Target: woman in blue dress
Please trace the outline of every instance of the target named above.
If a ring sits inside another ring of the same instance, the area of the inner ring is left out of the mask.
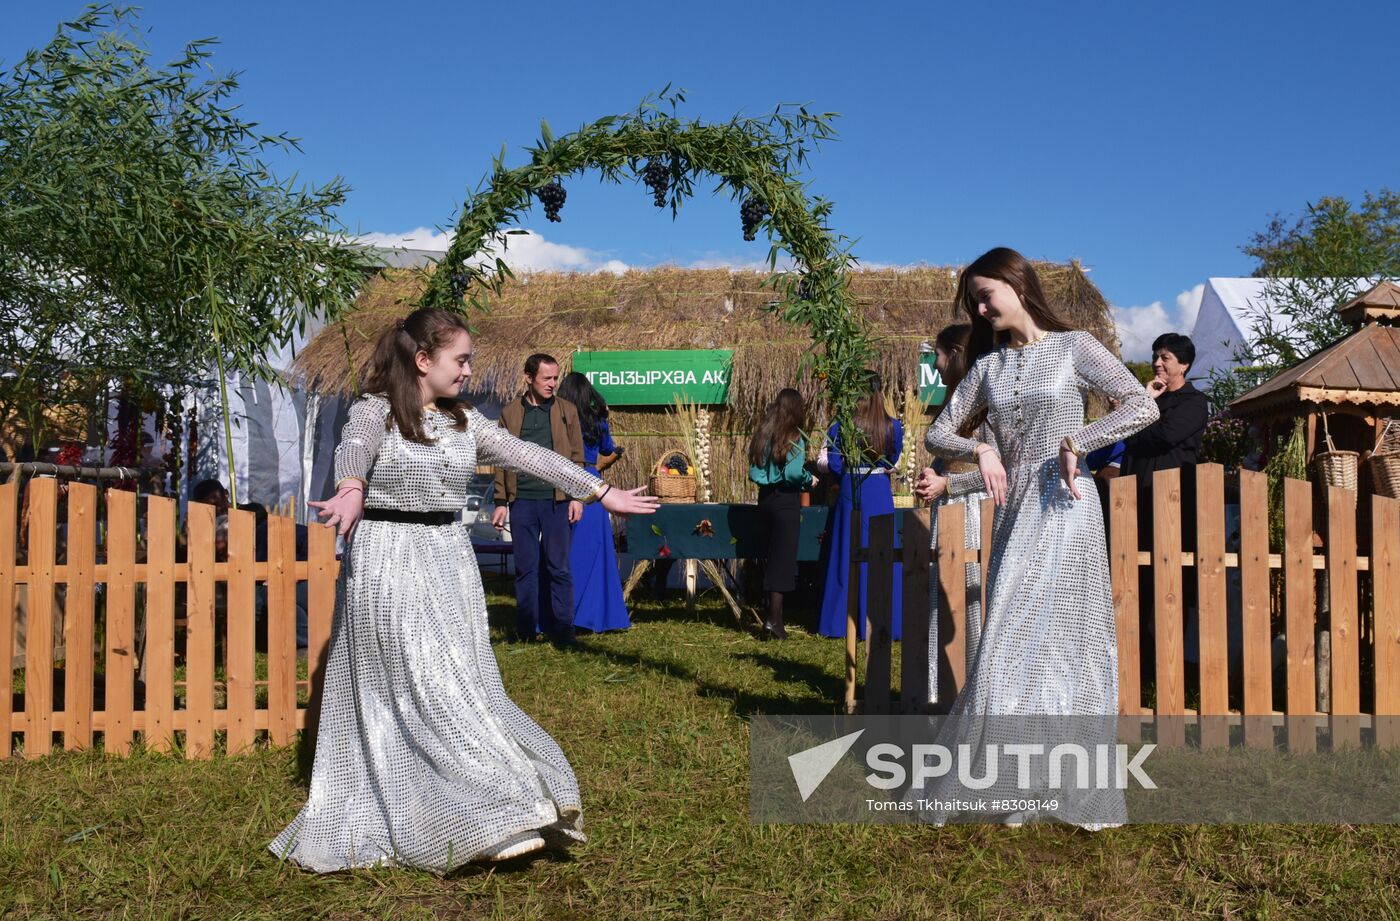
[[[827,462],[831,473],[840,477],[840,493],[829,519],[823,550],[826,561],[826,575],[820,612],[819,633],[834,638],[846,636],[847,612],[847,586],[850,567],[850,540],[854,489],[860,488],[862,544],[868,541],[869,521],[872,516],[892,514],[894,509],[890,473],[900,457],[903,440],[903,425],[886,412],[880,376],[871,371],[869,391],[855,404],[854,421],[860,434],[861,448],[859,466],[851,470],[842,457],[839,424],[833,424],[828,432]],[[902,567],[897,562],[893,568],[892,613],[892,637],[900,640],[902,615]],[[860,613],[857,626],[859,638],[865,638],[867,565],[862,563],[859,571]],[[895,547],[900,546],[900,534],[895,529]]]
[[[585,506],[581,519],[574,525],[570,555],[570,567],[574,588],[574,626],[596,632],[629,628],[631,624],[625,603],[615,550],[612,524],[608,513],[595,503]],[[608,409],[606,402],[582,373],[574,372],[565,376],[559,387],[559,396],[573,403],[577,408],[583,435],[585,470],[595,475],[615,461],[622,449],[615,446],[607,419]]]

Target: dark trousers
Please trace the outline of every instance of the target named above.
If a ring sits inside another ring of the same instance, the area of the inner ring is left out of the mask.
[[[572,529],[567,517],[567,502],[557,502],[551,499],[516,499],[510,506],[513,553],[516,574],[517,632],[521,638],[531,639],[539,632],[550,632],[557,638],[571,638],[573,634],[573,588],[569,564]]]

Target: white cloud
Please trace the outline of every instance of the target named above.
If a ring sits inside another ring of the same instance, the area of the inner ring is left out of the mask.
[[[1170,311],[1160,299],[1147,305],[1111,308],[1122,347],[1123,357],[1128,360],[1148,360],[1151,356],[1151,343],[1161,334],[1174,331],[1189,335],[1194,326],[1204,290],[1204,284],[1199,284],[1178,294]]]
[[[481,255],[483,259],[493,259],[500,254],[513,271],[545,271],[625,273],[630,267],[621,260],[607,258],[605,254],[590,249],[551,242],[536,231],[508,234],[504,251],[494,245]],[[360,236],[361,242],[384,247],[398,247],[445,252],[452,240],[452,235],[424,226],[401,233],[371,233]]]
[[[451,235],[426,227],[420,227],[403,233],[372,233],[360,235],[359,241],[366,244],[391,248],[403,248],[429,250],[442,252],[447,249],[451,241]]]

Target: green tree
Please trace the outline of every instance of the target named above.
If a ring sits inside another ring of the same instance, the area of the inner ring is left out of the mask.
[[[1304,214],[1290,219],[1277,215],[1241,249],[1257,260],[1254,276],[1267,279],[1260,302],[1248,308],[1256,330],[1235,354],[1242,367],[1212,380],[1212,401],[1222,407],[1242,393],[1344,337],[1351,329],[1335,315],[1335,307],[1358,294],[1376,277],[1400,277],[1400,194],[1384,189],[1375,194],[1367,193],[1359,207],[1341,197],[1326,197],[1307,205]]]
[[[209,68],[213,39],[191,42],[174,62],[155,67],[136,30],[136,15],[130,8],[95,6],[60,26],[49,45],[26,54],[13,68],[0,71],[0,429],[24,423],[37,439],[45,405],[93,398],[94,382],[119,381],[138,390],[207,379],[210,368],[269,378],[263,356],[317,314],[342,316],[371,263],[367,250],[354,245],[334,218],[349,189],[339,177],[316,187],[277,178],[267,160],[272,153],[298,148],[294,137],[265,133],[238,112],[236,74],[217,75]]]

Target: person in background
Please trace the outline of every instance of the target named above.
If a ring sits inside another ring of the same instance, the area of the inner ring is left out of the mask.
[[[495,507],[491,525],[503,531],[509,515],[516,577],[517,619],[515,641],[534,642],[545,629],[558,646],[571,646],[574,641],[574,590],[569,566],[572,525],[580,520],[584,507],[554,484],[533,474],[498,468],[495,479]],[[582,467],[584,463],[584,448],[577,408],[567,400],[556,396],[560,375],[559,363],[546,353],[532,354],[524,363],[525,394],[502,407],[499,424],[516,438],[548,449]]]
[[[811,488],[815,478],[805,468],[806,440],[802,432],[806,411],[805,401],[796,389],[786,388],[778,393],[752,435],[748,451],[749,479],[759,487],[758,507],[767,549],[763,587],[768,599],[768,615],[763,626],[765,638],[788,639],[783,620],[784,595],[795,590],[800,531],[801,493]]]
[[[210,478],[198,482],[191,488],[190,501],[214,506],[216,516],[228,514],[230,507],[230,499],[228,491],[219,480]]]
[[[1153,550],[1154,522],[1153,480],[1157,471],[1180,469],[1180,515],[1182,550],[1194,550],[1196,527],[1195,467],[1210,412],[1208,398],[1186,378],[1195,357],[1195,346],[1188,336],[1167,332],[1152,342],[1154,379],[1146,388],[1157,404],[1159,420],[1126,440],[1121,476],[1136,476],[1139,550]],[[1141,630],[1144,680],[1155,675],[1155,590],[1152,567],[1143,567],[1140,574]],[[1187,661],[1196,659],[1196,580],[1188,578],[1183,581],[1182,603],[1186,615]]]
[[[819,632],[826,637],[844,637],[846,633],[848,589],[859,591],[858,636],[865,635],[867,564],[860,564],[858,586],[848,586],[851,558],[851,527],[854,491],[859,488],[861,501],[861,541],[867,543],[870,517],[891,514],[895,511],[889,474],[898,461],[903,445],[903,425],[887,413],[880,376],[870,370],[868,391],[855,403],[854,418],[859,443],[851,453],[860,460],[852,470],[843,458],[839,423],[834,423],[827,433],[829,448],[827,456],[830,472],[840,478],[840,490],[824,540],[826,571],[819,621]],[[902,611],[902,566],[897,562],[893,568],[891,627],[894,640],[901,637]],[[896,528],[895,546],[900,547],[900,535]]]
[[[965,567],[965,615],[963,629],[966,639],[967,661],[975,661],[982,625],[982,586],[981,567],[976,561],[982,534],[981,501],[989,496],[977,464],[937,460],[933,467],[924,468],[915,486],[916,495],[934,506],[930,521],[931,544],[936,548],[938,535],[938,508],[953,502],[965,503],[964,546],[972,552]],[[935,339],[936,368],[951,400],[968,369],[968,352],[973,328],[971,324],[954,324],[941,331]],[[951,673],[938,667],[942,647],[939,636],[939,577],[936,563],[931,567],[929,581],[929,648],[928,703],[940,702],[940,676],[947,692],[952,690]],[[986,413],[978,413],[958,433],[984,443],[994,444],[994,434],[986,423]],[[939,412],[949,409],[946,403]]]
[[[1151,474],[1161,470],[1195,466],[1210,412],[1207,398],[1186,377],[1195,356],[1195,348],[1189,336],[1166,332],[1153,342],[1154,380],[1147,385],[1147,391],[1157,402],[1159,420],[1125,440],[1121,476],[1139,476],[1138,489],[1150,488]]]
[[[573,527],[569,557],[574,599],[573,626],[597,632],[631,627],[616,557],[612,520],[605,508],[595,503],[584,507],[582,516]],[[573,371],[562,379],[558,391],[559,398],[573,404],[577,410],[582,439],[585,471],[597,475],[617,461],[624,450],[614,444],[608,420],[609,410],[606,402],[583,374]]]

